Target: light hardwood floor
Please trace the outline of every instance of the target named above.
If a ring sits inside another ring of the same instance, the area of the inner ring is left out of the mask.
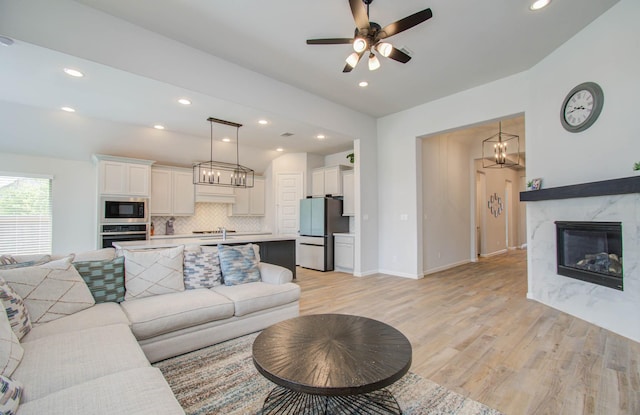
[[[526,251],[512,251],[506,254],[465,265],[415,280],[378,274],[360,278],[337,272],[320,272],[299,268],[297,281],[302,290],[301,315],[332,312],[362,315],[388,323],[403,332],[409,339],[413,347],[412,371],[439,384],[508,414],[603,414],[640,414],[640,344],[589,323],[526,298],[527,284]]]

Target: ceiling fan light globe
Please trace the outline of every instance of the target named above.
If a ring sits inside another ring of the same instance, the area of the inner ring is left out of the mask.
[[[358,62],[359,60],[359,54],[355,52],[353,52],[346,58],[346,62],[350,67],[354,68]]]
[[[370,71],[372,71],[376,70],[380,67],[380,63],[377,57],[372,53],[371,53],[369,58],[368,67]]]
[[[377,45],[376,44],[376,49],[382,56],[387,57],[392,53],[393,47],[390,43],[384,42],[382,42]]]
[[[354,40],[353,44],[353,48],[355,52],[360,53],[367,49],[367,43],[366,39],[359,37],[358,37]]]

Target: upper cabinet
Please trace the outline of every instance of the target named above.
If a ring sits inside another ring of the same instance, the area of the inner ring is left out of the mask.
[[[171,167],[166,167],[153,167],[151,173],[151,190],[150,211],[152,216],[191,216],[195,214],[195,186],[193,183],[193,174],[191,169]]]
[[[254,187],[250,188],[233,188],[235,196],[235,203],[229,205],[229,216],[265,216],[265,180],[263,177],[255,176],[254,181]]]
[[[355,216],[355,198],[354,175],[354,171],[352,170],[342,172],[343,194],[343,216]]]
[[[100,195],[134,196],[139,197],[149,197],[150,193],[150,179],[151,165],[155,162],[148,160],[133,159],[103,155],[94,155],[94,159],[98,166],[98,191]]]
[[[351,170],[351,167],[342,165],[336,165],[338,166],[333,166],[314,169],[312,172],[312,185],[311,194],[312,196],[321,197],[326,195],[339,196],[343,196],[343,185],[342,172]]]
[[[232,187],[228,187],[212,185],[195,185],[196,191],[196,202],[228,203],[234,203],[236,199],[236,196]]]

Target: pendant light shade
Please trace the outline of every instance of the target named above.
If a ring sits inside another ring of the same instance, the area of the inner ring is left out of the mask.
[[[498,133],[482,141],[482,156],[484,168],[495,168],[514,167],[520,165],[519,136],[502,132],[500,121]]]
[[[368,67],[370,71],[376,70],[380,67],[380,63],[378,59],[375,55],[374,53],[370,53],[369,58]]]
[[[250,188],[254,186],[254,170],[239,164],[239,128],[243,125],[210,117],[206,120],[210,122],[211,138],[211,157],[210,161],[193,164],[193,183],[197,185],[205,185],[229,187]],[[213,123],[221,124],[231,126],[236,128],[236,164],[218,161],[213,161]]]
[[[354,52],[347,57],[346,62],[351,68],[354,68],[358,62],[360,57],[360,56],[358,53]]]

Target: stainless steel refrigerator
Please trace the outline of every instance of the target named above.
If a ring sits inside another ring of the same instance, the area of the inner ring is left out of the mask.
[[[342,200],[333,198],[315,197],[300,200],[300,231],[298,259],[300,266],[321,271],[330,271],[334,269],[334,252],[333,233],[349,232],[349,218],[342,216]]]

